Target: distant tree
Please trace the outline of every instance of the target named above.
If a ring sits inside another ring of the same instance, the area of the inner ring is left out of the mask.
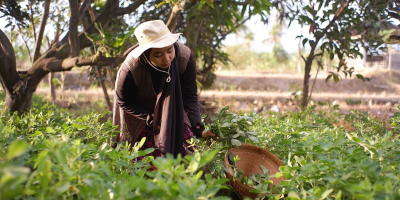
[[[265,39],[263,42],[266,42],[274,44],[273,45],[272,54],[278,62],[285,63],[286,63],[289,61],[290,57],[288,53],[286,52],[281,43],[280,39],[283,34],[283,25],[284,23],[280,22],[282,23],[277,23],[273,24],[271,31],[269,32],[270,38]]]
[[[352,75],[354,69],[346,64],[346,58],[351,58],[362,57],[361,47],[365,48],[368,54],[372,54],[384,49],[382,37],[377,34],[380,30],[388,25],[389,15],[388,8],[393,7],[393,1],[375,0],[362,0],[358,1],[352,0],[311,0],[307,1],[301,0],[279,0],[271,2],[279,11],[279,18],[287,20],[289,26],[294,21],[301,25],[309,27],[309,36],[300,35],[303,46],[308,45],[309,49],[308,53],[302,56],[305,65],[304,74],[303,91],[301,105],[306,107],[310,99],[309,85],[311,66],[316,61],[319,67],[322,67],[321,57],[326,53],[330,54],[330,59],[338,58],[339,61],[336,72],[331,72],[327,79],[333,78],[337,82],[340,78],[339,72],[344,73],[345,77]],[[357,78],[364,80],[364,77],[360,74],[356,74]],[[351,37],[357,33],[358,37]]]

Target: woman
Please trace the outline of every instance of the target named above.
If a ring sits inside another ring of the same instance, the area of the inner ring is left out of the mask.
[[[189,48],[177,41],[180,34],[172,34],[164,23],[160,20],[155,20],[142,23],[134,31],[139,44],[128,50],[126,58],[119,70],[115,87],[113,125],[119,125],[120,133],[113,139],[117,142],[128,141],[132,145],[146,136],[146,141],[141,149],[152,148],[157,149],[150,155],[157,156],[162,156],[168,152],[176,156],[181,153],[185,156],[188,145],[185,141],[191,138],[194,132],[196,137],[216,136],[208,131],[204,131],[204,126],[201,120],[197,92],[195,64]]]

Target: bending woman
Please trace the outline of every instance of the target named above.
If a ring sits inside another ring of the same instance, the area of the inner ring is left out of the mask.
[[[151,154],[155,156],[162,156],[168,152],[175,156],[179,154],[186,155],[188,145],[186,141],[194,135],[198,137],[216,136],[212,133],[204,130],[204,126],[201,120],[197,91],[195,64],[189,48],[177,41],[180,34],[172,34],[164,23],[160,20],[155,20],[142,23],[135,30],[135,35],[139,43],[126,52],[127,56],[119,70],[115,88],[116,92],[114,97],[113,124],[119,126],[120,133],[114,138],[115,142],[127,141],[132,145],[146,136],[146,141],[141,149],[152,148],[157,149]]]

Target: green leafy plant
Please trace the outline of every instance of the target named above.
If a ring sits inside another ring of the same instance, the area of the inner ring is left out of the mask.
[[[16,114],[11,114],[6,110],[0,110],[0,199],[94,199],[177,199],[228,199],[224,197],[215,197],[216,193],[223,187],[227,179],[213,179],[210,174],[204,174],[203,167],[211,161],[217,152],[213,151],[205,151],[191,156],[174,158],[170,155],[164,158],[145,157],[142,161],[136,161],[137,157],[146,155],[155,149],[138,150],[144,142],[145,138],[132,148],[127,144],[119,144],[115,149],[109,145],[115,128],[110,121],[100,124],[99,119],[104,114],[93,114],[76,118],[69,117],[68,113],[44,101],[35,102],[30,113],[20,116]],[[157,167],[156,171],[148,172],[151,163]]]
[[[236,147],[241,146],[241,144],[247,141],[251,141],[257,144],[259,141],[257,137],[257,133],[250,131],[250,126],[254,125],[253,124],[254,118],[252,115],[239,115],[228,111],[229,107],[227,106],[222,109],[214,115],[211,119],[212,123],[209,126],[210,131],[216,134],[218,138],[218,142],[227,147]]]

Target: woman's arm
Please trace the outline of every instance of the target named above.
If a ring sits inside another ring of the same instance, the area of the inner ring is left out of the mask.
[[[197,89],[196,76],[196,72],[195,63],[192,56],[190,56],[186,69],[184,73],[180,75],[183,102],[185,111],[187,111],[189,119],[191,123],[191,127],[192,131],[198,138],[202,137],[202,134],[204,130],[204,125],[201,120],[200,112],[200,108],[198,100]]]
[[[116,100],[118,105],[126,112],[140,119],[145,120],[148,118],[149,114],[151,114],[151,111],[140,105],[136,103],[136,98],[138,87],[135,83],[133,77],[131,73],[123,64],[119,73],[117,82],[116,87],[116,96],[117,96]]]

